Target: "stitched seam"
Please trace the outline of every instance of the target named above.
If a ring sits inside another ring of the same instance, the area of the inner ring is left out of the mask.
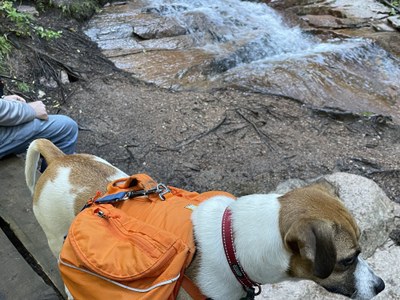
[[[127,286],[115,281],[88,270],[77,267],[71,264],[64,262],[59,256],[58,262],[63,265],[79,271],[81,271],[99,278],[125,289],[132,291],[141,293],[145,293],[150,291],[161,286],[172,283],[178,280],[180,276],[180,274],[179,274],[175,277],[164,281],[149,287],[150,288],[144,289],[140,289],[134,288]]]

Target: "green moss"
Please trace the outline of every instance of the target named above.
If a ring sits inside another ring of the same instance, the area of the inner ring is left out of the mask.
[[[113,1],[101,0],[76,0],[66,1],[59,3],[55,3],[51,0],[35,0],[35,5],[38,10],[42,12],[51,8],[56,8],[61,10],[64,15],[75,19],[79,21],[86,20],[91,17],[94,13],[98,12],[103,4],[107,2],[111,2]]]
[[[31,91],[31,89],[30,85],[24,82],[18,82],[17,85],[18,90],[22,92],[23,93],[27,93]]]
[[[74,18],[78,20],[85,20],[89,18],[96,12],[100,9],[100,7],[101,1],[93,0],[86,0],[82,1],[78,0],[74,0],[68,5],[64,5],[60,7],[64,14],[65,14]]]

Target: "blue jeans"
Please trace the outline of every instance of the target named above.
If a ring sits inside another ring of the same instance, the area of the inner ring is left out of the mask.
[[[44,138],[50,140],[66,154],[73,154],[75,151],[78,134],[78,127],[76,122],[67,116],[61,115],[49,115],[48,120],[43,120],[35,119],[29,122],[15,126],[5,127],[0,125],[0,158],[12,154],[19,154],[25,152],[32,141],[39,138]]]

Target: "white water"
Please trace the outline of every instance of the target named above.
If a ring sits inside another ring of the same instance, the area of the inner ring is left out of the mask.
[[[143,80],[174,89],[207,89],[230,87],[289,96],[315,105],[337,106],[356,111],[375,111],[379,113],[390,114],[393,110],[397,111],[400,104],[400,61],[371,41],[360,38],[337,38],[328,40],[302,32],[300,28],[286,25],[281,16],[266,4],[235,0],[162,0],[132,0],[125,6],[111,8],[91,21],[86,33],[104,49],[117,66],[135,74]]]
[[[265,4],[238,0],[169,0],[165,1],[159,0],[150,0],[148,6],[164,17],[174,18],[196,40],[199,47],[222,57],[235,51],[230,60],[235,60],[234,66],[238,67],[244,64],[251,64],[258,68],[266,63],[277,62],[285,60],[295,60],[314,55],[325,53],[337,53],[341,60],[363,60],[367,56],[372,56],[368,52],[372,45],[370,41],[358,38],[344,40],[334,39],[323,42],[319,41],[316,37],[305,34],[297,27],[290,27],[285,24],[281,16],[274,10]],[[394,67],[390,60],[384,62],[382,66],[392,72],[394,77],[400,77],[400,71],[397,63]],[[194,15],[198,16],[199,12],[207,20],[200,23],[192,19]],[[324,60],[324,56],[320,56],[316,59]],[[375,48],[373,55],[377,54]],[[206,28],[198,27],[202,25]],[[210,35],[215,38],[210,39]],[[380,54],[385,56],[385,52]]]
[[[296,53],[314,47],[315,43],[312,38],[306,35],[297,27],[291,28],[285,25],[280,15],[268,6],[264,4],[237,0],[211,0],[195,1],[191,0],[173,1],[149,0],[149,7],[155,8],[159,11],[161,15],[174,18],[178,23],[187,29],[188,33],[195,36],[198,40],[199,44],[211,51],[220,52],[224,50],[223,43],[250,40],[254,40],[253,47],[257,44],[261,48],[268,48],[264,51],[271,54],[282,53]],[[209,27],[205,28],[199,28],[195,26],[199,24],[193,21],[193,15],[199,13],[206,16]],[[206,32],[210,33],[216,38],[213,42],[202,40]]]

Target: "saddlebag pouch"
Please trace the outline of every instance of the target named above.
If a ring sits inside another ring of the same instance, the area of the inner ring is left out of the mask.
[[[59,257],[59,268],[65,284],[74,299],[81,300],[152,299],[175,299],[179,290],[185,268],[191,263],[195,250],[191,217],[192,210],[202,202],[214,196],[224,196],[235,198],[229,193],[212,191],[201,194],[159,184],[145,174],[137,174],[130,177],[116,180],[108,185],[107,192],[103,197],[91,200],[75,218],[71,225]]]
[[[191,261],[193,249],[180,236],[153,225],[127,213],[138,210],[148,210],[163,201],[156,194],[155,197],[141,197],[125,201],[124,205],[99,204],[93,203],[78,214],[71,225],[59,257],[59,266],[63,280],[74,299],[113,299],[174,299],[177,293],[175,288],[182,278],[183,270]],[[133,190],[123,187],[132,183],[132,177],[114,182],[108,190],[114,193],[116,188],[124,192]],[[146,218],[146,211],[140,211],[136,214]],[[191,226],[186,226],[190,232],[186,234],[191,237]],[[137,208],[131,207],[135,201],[138,205]],[[190,212],[187,219],[184,223],[190,222]],[[133,180],[138,180],[137,175]],[[118,186],[122,182],[122,187]]]

